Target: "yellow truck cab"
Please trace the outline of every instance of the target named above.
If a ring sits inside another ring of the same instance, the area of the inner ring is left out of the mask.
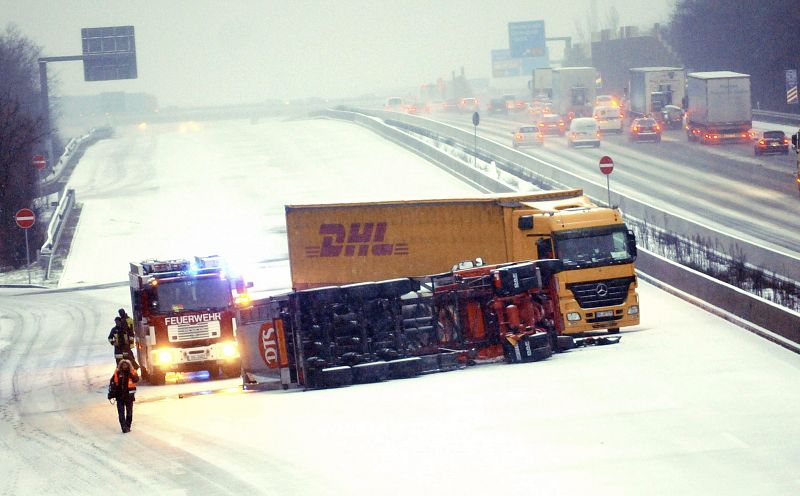
[[[319,205],[286,205],[286,215],[292,283],[295,290],[395,278],[421,276],[449,271],[457,262],[481,258],[487,265],[534,259],[559,258],[564,270],[557,275],[559,316],[562,334],[576,334],[592,330],[607,329],[612,332],[639,323],[639,307],[634,262],[636,255],[635,239],[626,227],[619,211],[595,205],[579,189],[523,194],[498,194],[467,198]]]

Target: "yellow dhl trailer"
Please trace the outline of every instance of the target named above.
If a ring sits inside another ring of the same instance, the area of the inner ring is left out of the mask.
[[[448,271],[461,261],[481,259],[483,263],[494,264],[535,259],[559,258],[564,268],[557,276],[559,301],[558,306],[563,334],[573,334],[600,329],[618,332],[619,328],[639,324],[639,306],[634,262],[636,257],[635,236],[627,229],[619,210],[597,206],[578,189],[524,194],[498,194],[469,198],[317,205],[286,205],[286,218],[292,283],[295,290],[395,278],[420,276]]]

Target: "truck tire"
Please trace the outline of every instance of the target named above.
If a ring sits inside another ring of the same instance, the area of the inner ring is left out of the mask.
[[[561,335],[556,337],[556,351],[559,352],[567,351],[575,348],[575,344],[574,340],[571,336]]]
[[[165,384],[165,379],[166,373],[162,371],[158,370],[154,370],[148,373],[148,382],[152,385],[156,385],[156,386]]]
[[[235,378],[241,376],[241,366],[237,362],[233,364],[227,364],[222,367],[222,372],[225,378]]]
[[[387,362],[372,362],[359,364],[352,367],[352,382],[355,384],[359,384],[379,382],[385,380],[389,374],[389,366]]]
[[[407,293],[419,290],[419,283],[410,279],[404,278],[389,280],[376,283],[380,297],[389,299],[393,298],[397,298]]]
[[[341,288],[333,286],[327,286],[329,287],[324,287],[300,291],[296,293],[300,303],[302,306],[313,305],[323,305],[337,302],[341,300]]]
[[[342,286],[341,288],[345,295],[351,298],[362,300],[373,299],[377,298],[379,294],[378,286],[374,283],[368,282],[366,283],[361,283]]]

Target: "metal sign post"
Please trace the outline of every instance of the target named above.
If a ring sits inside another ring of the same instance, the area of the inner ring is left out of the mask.
[[[613,160],[608,156],[604,156],[599,160],[600,170],[606,177],[607,181],[608,202],[607,204],[609,208],[611,208],[610,189],[610,176],[613,171],[614,165]]]
[[[18,226],[24,230],[25,235],[26,255],[28,283],[29,285],[31,284],[30,263],[30,257],[28,233],[28,229],[34,225],[35,221],[35,215],[33,211],[26,208],[24,208],[17,211],[15,215],[15,221]]]
[[[474,165],[477,166],[477,127],[480,121],[480,116],[477,111],[472,114],[472,121],[474,128]]]

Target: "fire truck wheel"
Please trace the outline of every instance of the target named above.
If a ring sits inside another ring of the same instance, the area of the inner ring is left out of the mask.
[[[235,378],[241,376],[241,368],[239,364],[232,364],[228,365],[224,365],[222,368],[222,371],[225,377],[230,378]]]
[[[148,377],[149,377],[148,382],[152,385],[165,385],[165,379],[166,373],[158,370],[153,370],[155,371],[149,372]]]
[[[609,328],[608,330],[607,328],[608,334],[616,334],[620,333],[620,329],[618,328]]]

